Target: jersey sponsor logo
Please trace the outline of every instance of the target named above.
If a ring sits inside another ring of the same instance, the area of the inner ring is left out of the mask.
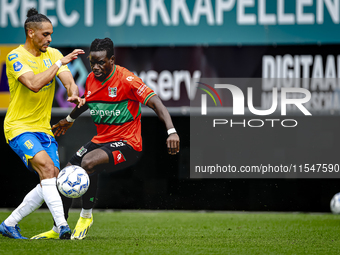
[[[17,58],[18,58],[18,54],[16,53],[12,53],[14,54],[10,54],[8,57],[8,60],[11,61]]]
[[[24,145],[25,145],[27,149],[32,149],[34,147],[34,143],[30,140],[26,140],[28,141],[25,141]]]
[[[114,148],[125,146],[126,145],[122,142],[114,142],[109,145]]]
[[[86,97],[89,97],[90,96],[92,92],[90,91],[88,91]]]
[[[46,67],[48,68],[52,66],[52,63],[50,59],[44,59],[43,61]]]
[[[128,100],[125,101],[114,103],[116,102],[90,102],[92,101],[87,102],[88,105],[90,109],[90,114],[94,123],[96,124],[119,125],[133,120],[133,115],[129,112],[128,107]]]
[[[21,70],[23,66],[21,62],[18,61],[14,63],[13,66],[14,71],[18,72],[19,71]]]
[[[116,109],[118,110],[90,110],[91,117],[92,116],[99,116],[101,118],[105,117],[118,116],[120,115],[120,110]]]
[[[143,93],[144,93],[147,88],[148,87],[144,84],[143,84],[138,88],[137,93],[140,97]]]
[[[113,87],[112,89],[112,87],[108,87],[108,89],[109,97],[113,97],[112,98],[117,96],[117,87]]]
[[[117,164],[125,162],[126,160],[124,156],[120,150],[116,151],[113,151],[112,153],[114,160],[115,165],[117,165]]]
[[[128,81],[131,81],[135,78],[133,76],[129,76],[125,79]]]
[[[85,149],[84,146],[82,146],[76,153],[77,156],[82,157],[87,151],[86,147]]]

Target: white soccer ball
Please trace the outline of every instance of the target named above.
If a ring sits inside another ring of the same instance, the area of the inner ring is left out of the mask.
[[[77,198],[82,196],[87,191],[90,184],[89,176],[88,175],[84,169],[79,166],[75,165],[71,165],[73,166],[68,166],[61,170],[58,176],[57,181],[57,186],[61,194],[62,194],[67,197],[72,198]]]
[[[336,193],[338,194],[335,194],[331,200],[330,204],[330,208],[332,212],[332,213],[336,214],[340,214],[340,193]]]

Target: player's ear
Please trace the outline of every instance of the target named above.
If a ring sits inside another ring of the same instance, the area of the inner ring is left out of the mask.
[[[113,65],[115,61],[115,56],[113,54],[110,59],[110,63]]]
[[[27,35],[28,33],[28,37],[32,39],[34,35],[34,30],[33,29],[29,29]]]

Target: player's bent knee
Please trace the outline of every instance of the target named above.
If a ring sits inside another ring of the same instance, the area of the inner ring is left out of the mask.
[[[57,177],[57,170],[56,172],[55,167],[53,163],[54,162],[42,162],[38,165],[35,165],[33,168],[37,171],[41,179],[47,179],[55,177]]]
[[[47,151],[41,151],[37,153],[29,162],[32,167],[39,175],[41,179],[46,179],[56,177],[56,173],[57,173],[54,163],[50,157],[46,152]]]
[[[81,167],[89,174],[91,174],[95,171],[94,166],[95,168],[95,163],[88,157],[85,156],[82,161],[81,163]]]
[[[57,177],[54,167],[54,164],[52,167],[48,167],[43,169],[41,172],[41,179],[51,179],[49,178]]]

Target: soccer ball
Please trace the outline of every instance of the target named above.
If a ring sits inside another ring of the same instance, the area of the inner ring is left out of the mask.
[[[79,166],[75,165],[70,165],[72,166],[68,166],[61,170],[58,176],[57,181],[57,186],[61,194],[62,194],[67,197],[72,198],[77,198],[82,196],[87,191],[90,184],[89,176],[88,175],[84,169]]]
[[[338,194],[335,194],[331,200],[330,205],[330,210],[331,208],[332,213],[337,214],[339,214],[340,212],[340,193],[336,193]]]

